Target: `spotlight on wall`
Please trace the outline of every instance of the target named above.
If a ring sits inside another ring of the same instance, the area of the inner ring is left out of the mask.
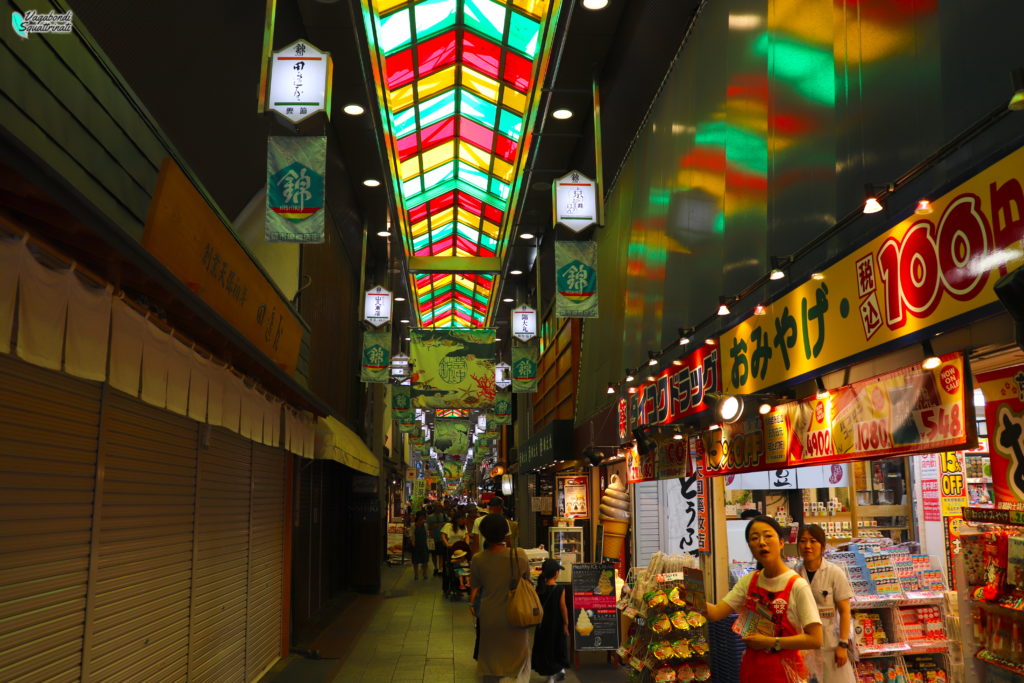
[[[629,368],[626,368],[625,381],[627,382],[631,382],[635,380],[635,378],[633,374],[633,370]]]
[[[744,410],[744,402],[742,397],[734,395],[722,395],[717,404],[716,411],[719,419],[727,423],[734,423],[740,419]]]
[[[1012,111],[1019,111],[1024,110],[1024,68],[1018,68],[1011,69],[1011,80],[1013,92],[1007,108]]]
[[[815,382],[817,390],[816,398],[820,400],[824,400],[830,397],[829,391],[825,387],[822,377],[815,378]]]
[[[648,351],[649,358],[648,365],[653,367],[658,365],[658,356],[657,352],[653,351]]]
[[[933,211],[932,206],[930,200],[923,198],[918,201],[914,213],[917,215],[930,215]]]
[[[607,394],[612,395],[616,393],[615,388],[613,383],[609,382],[607,390]]]
[[[769,279],[775,281],[786,278],[786,274],[785,270],[791,262],[790,257],[772,257],[772,269],[769,274]]]
[[[767,401],[763,401],[759,406],[758,411],[760,415],[766,415],[771,412],[773,407],[771,403]]]
[[[678,344],[681,346],[688,345],[690,342],[690,338],[694,331],[694,328],[678,328],[679,339]]]
[[[720,304],[717,311],[717,315],[722,316],[726,316],[730,315],[730,310],[728,305],[729,301],[728,297],[723,297],[719,296]]]
[[[763,316],[767,315],[767,309],[765,305],[759,302],[755,307],[753,311],[753,315],[758,316]]]
[[[929,370],[935,369],[941,364],[941,360],[935,353],[930,340],[925,340],[922,344],[925,357],[922,363],[922,369]]]
[[[866,184],[865,189],[865,201],[863,209],[863,214],[871,214],[881,212],[883,207],[878,199],[874,186],[871,184]]]
[[[677,433],[673,435],[673,439],[676,440],[682,440],[684,437],[684,435],[680,433]]]

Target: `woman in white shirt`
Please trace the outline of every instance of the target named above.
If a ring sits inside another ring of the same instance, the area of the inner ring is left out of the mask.
[[[448,548],[461,541],[466,541],[467,534],[469,533],[469,528],[467,524],[465,511],[460,507],[452,516],[452,520],[444,525],[441,530],[441,536],[444,544]]]
[[[800,650],[817,650],[822,644],[821,621],[808,583],[786,565],[782,558],[783,530],[775,519],[765,516],[757,516],[748,523],[746,530],[748,545],[758,563],[758,570],[741,578],[721,602],[707,605],[707,616],[713,622],[735,612],[752,628],[743,639],[746,649],[741,662],[740,683],[791,683],[793,675],[806,680],[808,673]]]
[[[799,549],[803,560],[796,570],[808,581],[821,618],[823,634],[822,648],[807,655],[807,662],[810,672],[816,674],[820,683],[856,683],[854,668],[848,657],[849,641],[851,630],[851,609],[850,602],[853,592],[845,572],[839,567],[824,559],[823,555],[826,544],[826,536],[820,525],[812,524],[802,528],[799,537]]]

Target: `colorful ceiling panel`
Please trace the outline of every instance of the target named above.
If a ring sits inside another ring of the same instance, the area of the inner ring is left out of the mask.
[[[375,58],[375,70],[400,218],[406,257],[446,258],[444,270],[451,270],[450,257],[503,259],[509,225],[509,209],[517,190],[536,107],[535,91],[544,78],[554,21],[561,0],[364,0],[367,29]],[[484,326],[493,304],[494,275],[449,272],[412,275],[420,325],[431,327]]]

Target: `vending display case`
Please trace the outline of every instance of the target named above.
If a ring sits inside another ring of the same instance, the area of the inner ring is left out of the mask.
[[[557,526],[549,528],[549,546],[551,557],[560,561],[563,567],[558,578],[559,583],[569,583],[571,578],[571,572],[573,564],[585,561],[584,553],[584,531],[582,527]]]

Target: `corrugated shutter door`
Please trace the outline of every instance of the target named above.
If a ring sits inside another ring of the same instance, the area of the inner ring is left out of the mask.
[[[648,481],[634,484],[634,547],[635,567],[648,567],[651,555],[661,550],[661,517],[658,481]]]
[[[196,546],[197,552],[193,582],[193,601],[191,621],[189,680],[206,682],[244,680],[248,563],[251,442],[221,428],[210,428],[209,448],[200,450],[198,517]]]
[[[249,559],[249,584],[246,635],[246,679],[252,681],[277,659],[280,653],[282,617],[282,564],[284,533],[285,471],[285,458],[282,450],[254,444],[253,449],[251,527]]]
[[[100,521],[99,547],[93,616],[93,641],[89,666],[90,680],[186,680],[188,657],[188,628],[191,574],[192,569],[197,423],[111,390],[108,395],[105,441],[105,476]]]
[[[38,680],[59,681],[79,679],[81,670],[99,419],[100,385],[32,366],[6,355],[0,355],[0,584],[0,681]]]

